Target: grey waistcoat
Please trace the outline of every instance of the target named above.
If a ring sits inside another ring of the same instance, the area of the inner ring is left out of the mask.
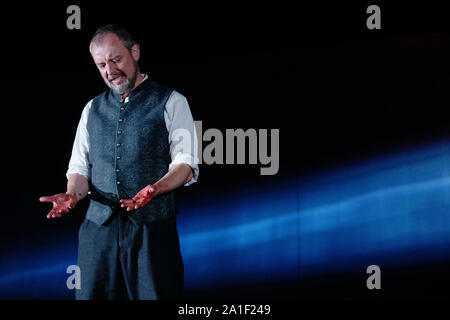
[[[86,218],[98,224],[104,224],[112,214],[113,210],[119,206],[119,199],[126,199],[134,197],[141,189],[148,185],[156,182],[167,173],[171,159],[168,138],[168,133],[164,118],[165,105],[173,89],[167,88],[147,78],[131,92],[127,103],[121,103],[121,96],[109,90],[93,99],[87,122],[87,129],[89,136],[89,158],[91,165],[91,179],[90,183],[91,199]],[[152,199],[146,206],[130,212],[130,218],[137,224],[148,222],[175,215],[175,207],[173,191]]]

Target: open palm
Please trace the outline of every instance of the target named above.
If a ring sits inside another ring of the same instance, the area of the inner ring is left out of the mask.
[[[154,196],[154,189],[152,185],[148,185],[139,191],[133,198],[129,199],[120,199],[121,207],[126,208],[127,208],[127,211],[138,209],[146,205]]]
[[[58,218],[62,217],[62,214],[67,213],[73,208],[74,208],[77,203],[77,199],[75,195],[69,194],[62,193],[49,196],[44,196],[39,199],[42,202],[53,202],[53,209],[47,214],[47,218]]]

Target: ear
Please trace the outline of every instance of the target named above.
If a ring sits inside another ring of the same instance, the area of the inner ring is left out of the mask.
[[[131,48],[131,54],[133,58],[136,62],[139,60],[140,56],[140,49],[139,44],[135,43]]]

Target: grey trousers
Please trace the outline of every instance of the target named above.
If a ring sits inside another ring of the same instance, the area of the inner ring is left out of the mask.
[[[115,211],[112,216],[103,226],[85,219],[80,227],[79,234],[78,263],[81,273],[81,288],[76,290],[76,300],[97,299],[143,299],[147,300],[166,299],[177,299],[182,298],[184,283],[184,268],[180,250],[178,233],[176,227],[176,217],[156,221],[138,226],[129,219],[126,211],[121,208]]]

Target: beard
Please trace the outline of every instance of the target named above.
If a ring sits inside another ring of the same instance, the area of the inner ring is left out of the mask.
[[[121,95],[130,91],[134,88],[138,74],[139,71],[137,65],[135,65],[134,71],[131,77],[128,78],[122,71],[120,71],[108,80],[104,80],[107,86],[116,93]],[[122,84],[116,85],[111,82],[112,81],[116,78],[122,76],[126,78],[126,79]]]

